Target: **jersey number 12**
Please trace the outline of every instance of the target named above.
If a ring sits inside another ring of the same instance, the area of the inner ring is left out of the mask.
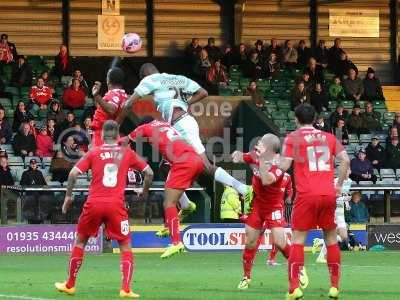
[[[318,171],[330,171],[331,167],[330,166],[329,160],[330,156],[330,151],[328,147],[324,146],[308,146],[307,149],[307,154],[309,166],[309,170],[313,172]]]

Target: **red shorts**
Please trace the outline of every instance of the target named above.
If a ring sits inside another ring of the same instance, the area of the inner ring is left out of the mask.
[[[285,227],[286,223],[284,219],[284,213],[282,207],[264,207],[255,203],[252,209],[245,222],[249,226],[255,229],[262,230],[274,228],[279,227]]]
[[[108,203],[100,202],[96,200],[90,201],[86,201],[78,222],[77,229],[77,233],[82,236],[87,238],[93,236],[97,236],[98,231],[101,224],[105,224],[105,233],[108,237],[117,241],[121,244],[130,244],[130,234],[128,214],[127,210],[123,204],[117,205],[114,203]]]
[[[167,179],[165,183],[165,188],[180,189],[184,190],[192,186],[193,183],[196,179],[198,175],[204,171],[204,162],[201,156],[200,156],[195,153],[191,154],[185,154],[187,158],[186,160],[181,162],[175,163],[171,163],[171,167],[169,171]]]
[[[93,129],[92,142],[92,147],[97,147],[102,145],[103,144],[102,133],[102,129]]]
[[[294,206],[292,212],[291,221],[293,230],[306,231],[313,229],[320,228],[324,230],[332,230],[336,228],[335,219],[336,199],[335,195],[300,195],[298,194],[294,202]]]

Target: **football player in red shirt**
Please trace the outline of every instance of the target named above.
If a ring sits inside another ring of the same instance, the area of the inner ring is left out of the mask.
[[[285,227],[283,204],[284,191],[282,189],[284,174],[278,167],[279,159],[280,141],[278,137],[272,134],[266,134],[260,139],[255,147],[255,151],[243,154],[242,152],[236,151],[232,154],[233,162],[244,162],[249,164],[253,171],[252,185],[254,193],[251,212],[245,220],[246,242],[245,248],[243,254],[243,278],[239,284],[237,289],[247,289],[251,281],[251,272],[255,255],[258,249],[258,243],[260,235],[266,228],[270,228],[274,243],[287,259],[289,256],[291,247],[287,240],[284,227]],[[307,275],[303,271],[304,282],[308,283]]]
[[[110,120],[117,120],[119,115],[121,111],[122,106],[126,100],[127,96],[126,92],[122,88],[124,81],[124,73],[119,67],[114,67],[108,70],[107,77],[107,83],[108,91],[103,97],[100,95],[101,83],[96,81],[92,89],[93,97],[97,105],[97,108],[94,115],[92,123],[93,136],[92,141],[92,145],[96,147],[102,145],[103,143],[101,136],[102,127],[105,121]]]
[[[169,229],[172,244],[165,251],[160,258],[166,258],[183,251],[184,246],[180,239],[179,226],[179,219],[177,207],[179,200],[187,188],[191,186],[199,174],[204,171],[204,162],[202,157],[197,153],[193,147],[186,142],[172,126],[165,122],[155,120],[151,117],[145,117],[137,128],[129,134],[129,139],[133,141],[140,137],[147,138],[152,147],[158,150],[166,161],[170,164],[170,168],[165,185],[164,211],[165,219],[165,227]]]
[[[294,176],[296,187],[296,196],[292,213],[292,247],[288,264],[289,288],[287,299],[299,299],[303,297],[303,293],[299,286],[299,272],[304,263],[304,245],[309,230],[319,227],[323,230],[327,249],[327,263],[330,273],[331,287],[328,294],[330,298],[337,299],[339,295],[340,261],[340,251],[336,237],[335,211],[336,207],[336,195],[340,197],[343,183],[346,178],[349,167],[349,158],[341,143],[331,134],[315,129],[312,125],[315,119],[315,110],[311,105],[301,104],[295,110],[295,119],[299,129],[288,135],[284,142],[280,167],[284,171],[288,170],[293,164]],[[340,162],[339,169],[339,177],[335,187],[334,183],[334,175],[335,157]]]
[[[69,262],[69,272],[68,281],[55,283],[56,289],[70,295],[75,294],[75,283],[78,271],[83,261],[84,249],[90,237],[97,235],[100,226],[104,223],[106,235],[119,243],[121,254],[121,260],[120,264],[122,275],[122,286],[120,292],[121,298],[136,298],[140,296],[131,291],[130,284],[134,268],[131,246],[128,212],[124,200],[124,193],[127,182],[126,178],[129,167],[144,172],[144,183],[141,195],[147,197],[153,174],[151,168],[132,150],[128,147],[117,146],[119,127],[115,121],[110,120],[105,122],[102,131],[104,144],[89,151],[74,167],[69,174],[67,191],[62,209],[63,214],[67,212],[72,203],[72,192],[78,175],[86,172],[91,168],[93,176],[90,187],[88,198],[79,219],[77,227],[77,236]]]

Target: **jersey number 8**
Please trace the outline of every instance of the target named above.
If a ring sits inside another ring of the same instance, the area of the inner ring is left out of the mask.
[[[102,181],[104,186],[107,187],[114,187],[117,185],[117,181],[118,167],[116,164],[112,163],[106,163],[104,167],[103,179]]]

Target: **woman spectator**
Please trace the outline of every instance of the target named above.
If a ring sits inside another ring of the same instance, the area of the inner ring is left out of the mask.
[[[311,56],[311,52],[310,48],[307,47],[306,44],[305,40],[300,40],[298,44],[297,52],[298,54],[298,67],[302,69],[305,68]]]
[[[222,65],[220,60],[216,60],[213,64],[210,70],[208,71],[207,76],[207,80],[208,82],[215,91],[218,92],[218,86],[222,86],[226,87],[228,83],[228,77]]]
[[[61,106],[58,100],[54,100],[50,103],[50,107],[47,115],[47,119],[51,119],[55,120],[56,123],[61,123],[65,118],[64,112],[62,111]]]
[[[53,157],[54,154],[53,149],[53,139],[48,135],[46,126],[42,126],[39,130],[39,132],[37,136],[36,137],[36,156],[43,157]]]
[[[242,70],[244,77],[253,79],[257,79],[261,77],[261,63],[259,59],[258,54],[256,51],[252,51],[249,58],[248,58],[242,66]]]
[[[66,109],[72,110],[77,109],[82,109],[85,104],[86,94],[83,88],[81,88],[81,84],[80,80],[75,78],[72,85],[64,90],[63,97],[63,108]]]
[[[24,56],[20,56],[18,59],[17,63],[13,64],[12,70],[11,81],[11,85],[18,87],[28,87],[32,85],[32,69],[30,65],[26,62],[26,58]]]
[[[65,45],[60,45],[60,50],[58,54],[55,58],[55,62],[54,71],[55,75],[58,76],[61,81],[67,84],[72,74],[72,70],[71,63],[67,48]],[[61,80],[64,76],[68,77],[62,80]]]
[[[332,135],[333,133],[340,142],[341,140],[342,145],[348,145],[349,143],[349,133],[347,128],[345,124],[346,124],[344,119],[339,119],[337,122],[336,126],[333,128],[332,129]]]
[[[365,79],[363,80],[364,92],[363,98],[369,101],[382,100],[384,100],[384,97],[381,84],[379,79],[375,77],[375,72],[370,66],[367,71],[367,73]]]
[[[329,98],[331,101],[335,101],[339,102],[345,99],[345,94],[343,86],[341,84],[341,80],[339,76],[335,76],[332,83],[329,86]]]
[[[206,78],[207,73],[211,67],[211,63],[209,58],[208,56],[208,52],[204,49],[202,49],[200,53],[200,57],[199,58],[195,64],[193,72],[195,72],[194,73],[200,81],[204,81]]]
[[[235,51],[233,60],[233,64],[241,66],[247,59],[248,55],[248,53],[247,48],[245,44],[241,43],[236,51]]]
[[[31,118],[32,117],[28,111],[26,110],[26,106],[24,102],[23,101],[19,101],[16,108],[14,112],[14,119],[12,127],[13,131],[16,132],[20,127],[21,123],[28,122]]]
[[[265,77],[268,79],[270,79],[277,76],[279,73],[281,67],[279,62],[275,53],[271,53],[268,60],[267,61],[264,65],[264,69]]]
[[[310,103],[310,98],[308,93],[306,89],[303,81],[299,81],[301,82],[298,82],[294,89],[292,93],[292,108],[294,111],[294,108],[301,104],[306,103]]]
[[[317,62],[315,58],[311,57],[308,62],[308,64],[306,70],[310,76],[310,81],[314,83],[314,84],[319,83],[324,83],[324,79],[323,70],[321,66],[317,64]]]
[[[27,123],[22,123],[19,131],[20,132],[15,135],[13,143],[13,147],[15,155],[24,157],[27,156],[33,156],[36,150],[36,143],[35,138],[30,132],[30,125]]]
[[[318,113],[320,113],[323,111],[327,111],[328,107],[328,99],[326,94],[322,87],[321,83],[316,83],[314,89],[311,93],[310,98],[311,105],[313,105]]]
[[[293,44],[291,40],[286,40],[285,43],[282,53],[283,53],[283,60],[284,64],[288,67],[293,68],[297,65],[298,58],[298,54],[296,49],[293,46]]]
[[[245,95],[250,96],[251,96],[252,100],[258,108],[259,107],[263,107],[264,105],[264,104],[263,96],[261,92],[257,87],[257,85],[256,81],[251,81],[249,84],[245,93]]]

